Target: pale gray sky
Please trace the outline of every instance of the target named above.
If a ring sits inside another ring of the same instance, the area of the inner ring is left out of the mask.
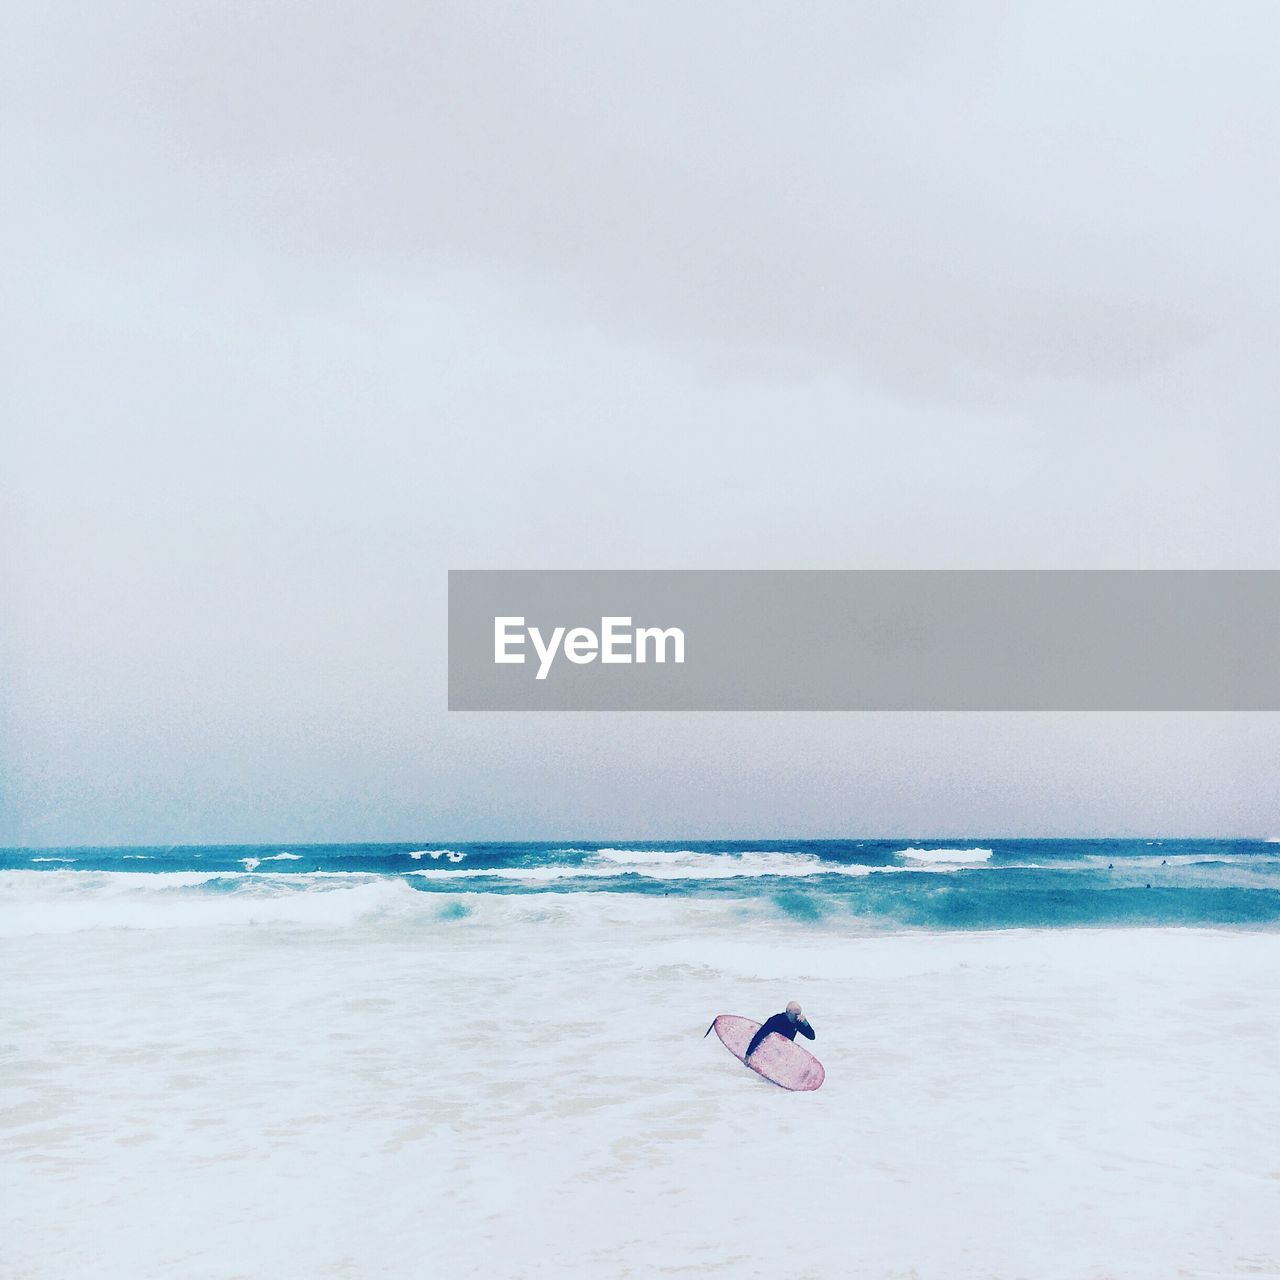
[[[453,567],[1280,567],[1279,389],[1280,11],[1273,3],[650,5],[16,3],[0,47],[0,222],[6,259],[0,432],[0,843],[471,837],[1280,832],[1280,717],[1263,715],[449,716],[444,708],[445,569]]]

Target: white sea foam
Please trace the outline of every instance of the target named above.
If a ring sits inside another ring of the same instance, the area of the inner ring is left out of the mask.
[[[6,899],[21,893],[32,897],[45,893],[56,895],[87,892],[108,893],[131,890],[150,891],[198,886],[217,879],[245,879],[241,872],[200,872],[190,871],[151,873],[143,871],[106,871],[64,868],[54,871],[39,871],[17,870],[0,872],[0,898]]]
[[[945,863],[949,864],[972,863],[981,863],[989,861],[993,855],[993,849],[977,847],[968,849],[950,848],[922,848],[913,847],[897,851],[896,856],[920,863]]]
[[[415,860],[420,860],[424,857],[429,857],[433,860],[439,860],[442,856],[455,863],[460,862],[466,857],[463,852],[450,849],[429,849],[425,850],[410,851],[409,856]]]
[[[246,871],[254,871],[261,863],[262,859],[255,857],[246,857],[239,860],[245,868]]]
[[[261,859],[267,862],[282,860],[300,860],[301,856],[290,852],[281,852]]]
[[[814,855],[774,851],[735,853],[712,853],[697,851],[659,851],[604,848],[587,855],[583,862],[531,867],[471,868],[456,871],[422,870],[409,873],[422,877],[452,879],[469,877],[502,879],[534,883],[578,879],[614,878],[631,875],[656,880],[715,880],[770,877],[809,877],[819,875],[863,876],[890,869],[825,861]]]
[[[949,854],[963,855],[922,862],[907,867],[830,862],[813,854],[782,851],[715,852],[684,850],[638,850],[607,847],[587,852],[582,861],[526,867],[470,868],[461,870],[425,869],[408,873],[416,876],[446,880],[465,878],[505,880],[530,883],[554,882],[577,879],[603,879],[631,876],[664,881],[701,881],[766,878],[806,878],[818,876],[861,877],[888,874],[952,873],[966,864],[981,865],[979,854],[990,851],[936,851]]]
[[[0,942],[8,1069],[0,1082],[1,1270],[33,1280],[373,1277],[401,1280],[432,1273],[546,1279],[701,1270],[723,1275],[916,1276],[923,1280],[1269,1274],[1277,1270],[1274,1054],[1280,936],[1183,930],[1049,932],[848,937],[742,912],[720,901],[605,894],[437,894],[406,892],[436,923],[400,932],[374,913],[368,927],[300,931],[285,922],[130,937],[113,931]],[[743,1070],[704,1029],[718,1011],[763,1017],[794,997],[806,1005],[828,1080],[815,1095],[786,1095]],[[292,898],[280,874],[232,875],[232,896]],[[660,1205],[661,1230],[637,1230],[636,1205]],[[72,884],[74,872],[27,871]],[[445,904],[471,914],[441,921]]]
[[[76,858],[53,856],[46,856],[42,857],[34,857],[31,859],[33,863],[72,863],[76,861]]]
[[[29,936],[97,929],[186,929],[258,924],[346,927],[368,916],[398,911],[424,911],[436,895],[420,894],[399,878],[349,873],[274,876],[239,873],[189,873],[84,872],[63,870],[0,873],[0,936]],[[220,892],[208,892],[214,882],[224,887]]]

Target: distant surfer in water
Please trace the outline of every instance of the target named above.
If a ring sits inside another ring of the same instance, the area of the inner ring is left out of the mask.
[[[771,1033],[776,1033],[793,1042],[798,1033],[810,1040],[816,1040],[816,1033],[803,1015],[801,1005],[793,1000],[788,1003],[784,1012],[773,1015],[761,1026],[752,1039],[743,1058],[744,1063],[748,1063],[751,1055],[763,1040]]]

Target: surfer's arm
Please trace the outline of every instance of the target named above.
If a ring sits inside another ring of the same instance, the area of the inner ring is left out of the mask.
[[[817,1035],[806,1019],[796,1022],[795,1027],[798,1032],[809,1040],[815,1040]]]
[[[775,1015],[764,1023],[754,1035],[743,1057],[744,1062],[764,1039],[773,1032],[779,1030],[778,1023],[779,1015]]]

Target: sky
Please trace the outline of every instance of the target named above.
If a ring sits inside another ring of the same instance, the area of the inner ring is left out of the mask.
[[[1279,385],[1280,9],[1272,4],[764,4],[88,3],[16,1],[0,53],[4,372],[0,373],[0,844],[756,836],[1280,834],[1280,715],[449,714],[445,709],[445,572],[450,568],[1280,568]]]

